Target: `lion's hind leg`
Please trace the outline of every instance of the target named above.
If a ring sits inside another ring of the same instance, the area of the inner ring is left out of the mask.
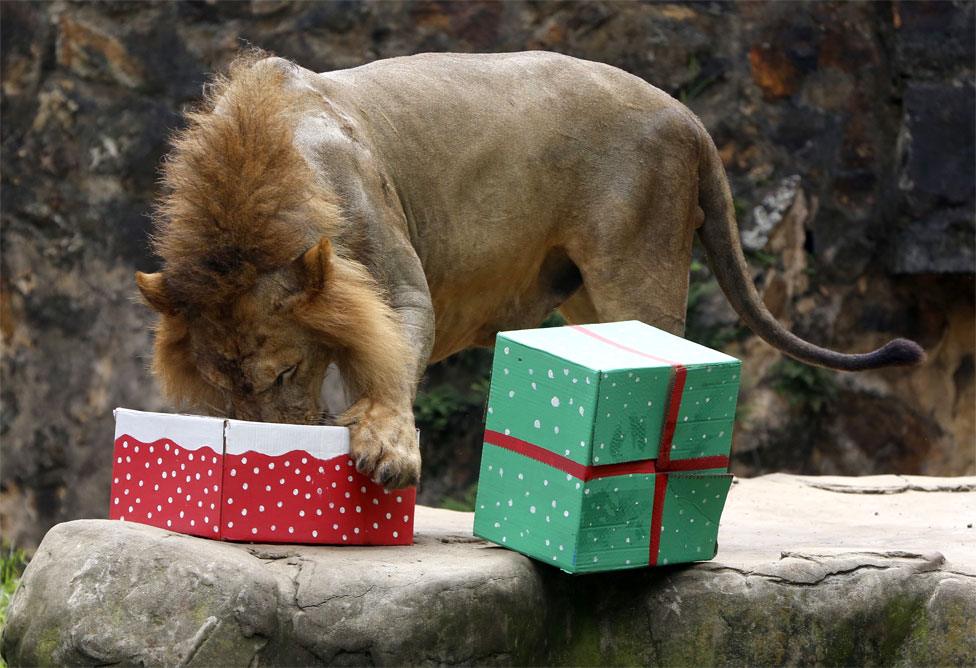
[[[587,324],[600,322],[599,315],[585,286],[584,286],[558,307],[559,311],[569,324]]]
[[[638,320],[677,335],[684,335],[691,254],[698,208],[690,195],[686,198],[680,197],[656,198],[637,221],[603,221],[569,249],[583,276],[583,287],[560,308],[572,323]]]
[[[653,269],[648,264],[625,262],[610,263],[616,267],[595,268],[588,273],[585,284],[595,313],[587,313],[582,317],[578,316],[586,309],[572,310],[569,318],[571,323],[602,322],[612,322],[628,320],[638,320],[680,336],[684,333],[688,284],[689,261],[669,263],[673,269],[663,270],[658,262]]]

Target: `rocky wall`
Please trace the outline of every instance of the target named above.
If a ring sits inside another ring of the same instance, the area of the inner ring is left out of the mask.
[[[976,468],[974,436],[974,269],[973,4],[964,2],[872,3],[587,3],[303,2],[258,0],[232,3],[3,3],[0,7],[2,38],[2,276],[0,282],[2,476],[0,510],[4,538],[31,547],[54,522],[106,514],[113,407],[166,408],[146,371],[152,315],[134,301],[132,271],[156,268],[145,243],[158,164],[182,108],[194,101],[208,72],[221,68],[243,44],[257,45],[321,71],[419,51],[493,51],[549,49],[617,65],[670,92],[697,111],[713,134],[731,178],[742,229],[759,285],[773,311],[806,338],[845,350],[866,350],[897,334],[917,338],[929,351],[929,363],[916,370],[840,376],[793,365],[743,331],[704,268],[694,271],[689,336],[744,357],[746,370],[734,469],[742,475],[777,469],[811,473],[972,473]],[[470,410],[456,442],[427,441],[426,500],[462,492],[472,483],[478,458],[478,411]]]

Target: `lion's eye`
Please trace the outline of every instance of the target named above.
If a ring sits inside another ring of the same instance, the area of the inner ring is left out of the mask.
[[[279,374],[275,381],[275,387],[281,387],[286,380],[290,379],[293,375],[297,368],[297,364],[293,365]]]

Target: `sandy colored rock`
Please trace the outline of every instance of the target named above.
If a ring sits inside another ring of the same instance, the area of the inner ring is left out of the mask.
[[[59,524],[46,535],[12,603],[1,649],[10,665],[133,663],[176,665],[633,664],[649,665],[792,664],[970,665],[976,662],[976,480],[886,476],[859,479],[799,477],[780,474],[738,481],[730,495],[715,561],[693,565],[573,577],[471,536],[472,514],[418,507],[416,545],[402,548],[356,548],[230,544],[183,536],[136,524],[89,520]]]

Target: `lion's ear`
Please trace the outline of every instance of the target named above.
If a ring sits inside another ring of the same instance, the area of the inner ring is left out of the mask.
[[[303,290],[307,293],[316,293],[321,291],[330,279],[332,272],[333,252],[332,245],[328,237],[323,236],[320,240],[300,257],[296,261],[297,268]]]
[[[172,315],[178,311],[166,291],[164,278],[161,272],[153,273],[149,274],[137,271],[135,274],[135,280],[142,295],[148,305],[161,314]]]

